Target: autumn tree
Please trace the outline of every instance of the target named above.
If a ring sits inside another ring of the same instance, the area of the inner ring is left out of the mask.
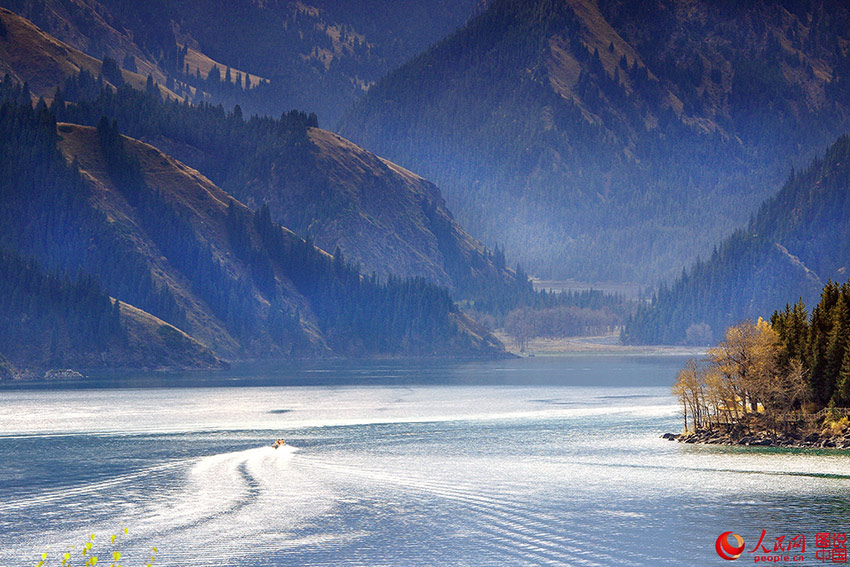
[[[821,300],[814,308],[810,319],[802,300],[774,313],[769,321],[745,321],[727,329],[722,342],[708,351],[705,366],[701,371],[701,398],[694,396],[694,367],[690,362],[677,379],[674,391],[680,399],[687,399],[685,410],[699,429],[700,417],[707,428],[715,423],[736,424],[754,413],[761,414],[764,422],[774,430],[800,419],[799,413],[812,414],[826,407],[850,407],[850,286],[850,282],[840,285],[829,281],[822,291]],[[703,407],[693,405],[700,398]]]
[[[686,362],[686,367],[678,373],[676,381],[673,387],[673,392],[679,399],[682,406],[685,431],[689,430],[688,426],[689,414],[694,431],[707,426],[708,408],[705,397],[706,390],[705,369],[700,367],[696,360],[691,359]]]
[[[736,408],[736,418],[738,408],[743,414],[748,410],[758,411],[759,404],[764,401],[771,387],[771,383],[776,373],[776,357],[779,345],[778,337],[768,322],[760,319],[755,323],[748,320],[728,328],[725,334],[725,339],[708,351],[708,362],[716,367],[725,379],[726,386],[733,395]]]

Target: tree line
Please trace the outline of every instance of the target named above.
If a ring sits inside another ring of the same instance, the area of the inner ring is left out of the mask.
[[[621,320],[616,314],[606,307],[595,309],[584,307],[561,305],[562,306],[534,310],[528,307],[519,307],[509,312],[505,319],[504,330],[515,339],[521,350],[525,349],[529,339],[540,337],[554,338],[603,334],[614,331]]]

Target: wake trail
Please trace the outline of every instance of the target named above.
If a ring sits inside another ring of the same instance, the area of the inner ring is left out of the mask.
[[[182,466],[181,461],[148,467],[135,472],[118,475],[101,481],[91,482],[78,486],[60,486],[34,496],[28,496],[0,503],[0,512],[8,512],[52,505],[65,500],[80,500],[88,496],[105,492],[115,492],[121,487],[141,479],[159,475],[164,472]]]
[[[614,555],[616,548],[595,542],[593,559],[583,557],[586,542],[570,536],[564,529],[565,525],[554,515],[529,511],[521,500],[496,496],[492,493],[505,487],[496,487],[487,491],[453,483],[426,479],[419,477],[325,462],[315,459],[306,459],[298,465],[324,470],[343,478],[357,477],[370,480],[383,486],[390,485],[407,492],[418,493],[426,492],[443,499],[451,501],[473,513],[478,519],[477,528],[485,545],[494,546],[517,559],[534,564],[580,565],[590,567],[599,567],[612,564],[623,557]]]

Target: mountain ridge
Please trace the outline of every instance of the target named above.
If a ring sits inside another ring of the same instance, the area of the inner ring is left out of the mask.
[[[714,7],[708,3],[673,0],[575,0],[568,2],[497,0],[465,27],[384,78],[346,114],[337,129],[343,136],[437,182],[460,222],[489,245],[500,241],[536,276],[648,283],[669,278],[745,220],[782,180],[792,164],[801,165],[850,126],[850,106],[845,95],[850,79],[847,5],[824,1],[804,6],[782,1]],[[830,19],[821,14],[829,6]]]
[[[383,74],[463,23],[478,0],[443,0],[383,2],[355,0],[274,0],[266,3],[249,0],[190,0],[178,3],[155,0],[128,3],[121,0],[0,0],[0,4],[27,18],[62,41],[97,58],[110,57],[124,68],[139,72],[196,103],[201,101],[222,103],[229,107],[239,103],[245,111],[276,116],[293,108],[316,113],[328,124],[334,123],[348,105]]]
[[[767,318],[787,303],[801,300],[808,305],[815,305],[826,283],[847,280],[850,264],[850,248],[847,228],[850,224],[850,138],[842,136],[806,168],[791,174],[780,191],[764,203],[750,224],[724,240],[708,259],[696,263],[669,287],[662,287],[650,306],[643,306],[626,326],[622,337],[628,343],[680,343],[690,340],[689,333],[701,328],[700,338],[718,339],[725,328],[744,319]]]
[[[56,88],[67,78],[84,70],[96,76],[101,74],[103,66],[102,62],[60,41],[40,29],[27,20],[0,6],[0,15],[8,32],[0,38],[0,75],[7,74],[19,82],[27,84],[35,98],[52,99]],[[120,70],[122,81],[139,89],[145,88],[146,78],[140,74],[126,70]],[[162,86],[157,86],[164,96],[179,99],[178,95]],[[114,85],[106,79],[106,84],[113,87],[121,85]]]
[[[502,347],[490,333],[459,311],[446,290],[419,278],[366,278],[337,251],[332,256],[273,222],[266,206],[254,212],[217,187],[209,179],[152,146],[119,134],[116,122],[102,118],[95,127],[56,122],[47,107],[26,102],[0,104],[0,130],[4,131],[0,159],[6,171],[0,184],[0,247],[34,260],[62,279],[45,279],[34,268],[32,278],[53,281],[60,301],[59,311],[34,311],[41,323],[23,326],[10,337],[55,321],[61,335],[37,334],[50,359],[12,348],[3,353],[17,368],[67,361],[92,361],[95,366],[132,364],[146,366],[217,366],[222,359],[352,356],[504,356]],[[50,287],[11,282],[16,290],[4,317],[23,316]],[[78,337],[91,336],[89,344],[68,355],[74,328],[83,329]],[[20,99],[24,91],[6,79],[0,86],[10,100]],[[77,285],[60,274],[79,273]]]

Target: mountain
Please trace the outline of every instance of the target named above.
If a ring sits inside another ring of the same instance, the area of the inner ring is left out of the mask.
[[[80,275],[76,281],[46,273],[32,260],[27,260],[8,250],[0,250],[0,349],[32,376],[32,368],[42,368],[75,366],[84,368],[102,366],[106,363],[113,367],[131,367],[135,368],[170,367],[216,368],[223,364],[208,348],[177,328],[130,305],[109,298],[92,278]],[[0,354],[0,381],[16,377],[18,373],[5,357]]]
[[[276,115],[293,108],[316,112],[325,124],[334,124],[349,105],[380,77],[465,23],[479,0],[443,0],[382,2],[375,0],[234,0],[208,0],[128,2],[124,0],[2,0],[1,5],[33,21],[41,29],[79,50],[100,59],[106,57],[157,82],[194,101],[211,101],[229,106],[239,103],[245,111]]]
[[[670,0],[492,0],[486,10],[460,30],[379,81],[340,121],[339,134],[437,183],[462,225],[489,244],[501,243],[533,273],[542,276],[650,283],[670,277],[747,219],[794,165],[804,164],[850,126],[850,6],[831,0],[769,0],[753,3]]]
[[[52,98],[56,88],[66,79],[84,71],[96,76],[101,75],[104,63],[58,40],[35,26],[29,21],[8,10],[0,8],[0,21],[3,25],[0,29],[0,75],[8,74],[18,82],[27,84],[34,97]],[[105,85],[113,87],[128,84],[136,88],[144,88],[146,84],[146,77],[136,73],[115,68],[114,73],[110,75],[109,70],[102,75],[109,75],[112,81],[105,79]],[[177,98],[176,94],[163,87],[159,87],[161,94],[173,98]]]
[[[74,347],[64,336],[76,328],[88,329],[94,339],[82,361],[100,357],[98,365],[117,365],[107,357],[113,344],[127,355],[120,362],[133,365],[143,351],[152,354],[146,365],[194,366],[200,354],[206,353],[210,365],[219,358],[389,355],[499,355],[502,347],[491,335],[460,312],[446,290],[419,278],[381,280],[363,276],[338,252],[331,256],[273,222],[266,206],[254,212],[216,186],[204,176],[148,144],[120,135],[115,123],[103,118],[96,128],[57,122],[43,103],[33,110],[22,88],[5,79],[1,86],[4,102],[0,110],[0,247],[28,266],[39,286],[8,285],[20,291],[4,316],[10,321],[49,321],[53,315],[32,311],[39,297],[60,295],[57,312],[66,316],[60,325],[59,348]],[[39,365],[56,357],[40,357],[27,350],[13,349],[3,353],[14,366]],[[145,341],[141,328],[154,329],[158,341]],[[166,352],[156,353],[158,343]]]
[[[708,260],[697,263],[668,288],[663,286],[650,306],[642,307],[625,329],[623,340],[633,343],[665,343],[698,342],[705,344],[722,336],[725,328],[745,318],[769,317],[772,312],[800,299],[809,305],[815,305],[827,281],[846,281],[850,267],[850,138],[842,136],[828,149],[823,158],[816,158],[804,171],[792,173],[778,194],[766,201],[748,227],[725,239]]]
[[[316,128],[314,118],[295,111],[278,121],[259,117],[244,118],[239,108],[227,114],[221,107],[161,101],[160,96],[125,87],[116,91],[98,89],[91,78],[83,75],[65,84],[60,103],[52,105],[61,121],[93,125],[104,115],[118,121],[123,131],[158,147],[196,169],[251,208],[267,205],[274,220],[310,238],[324,250],[339,250],[369,273],[375,272],[379,276],[421,276],[434,283],[450,287],[457,298],[470,299],[490,288],[518,289],[526,285],[509,269],[456,222],[435,185],[329,132]]]
[[[230,113],[204,103],[193,105],[162,102],[182,100],[160,85],[154,90],[138,75],[123,71],[128,80],[116,85],[103,78],[103,63],[75,51],[11,12],[3,12],[14,31],[0,41],[7,52],[19,54],[4,61],[11,77],[28,84],[38,96],[60,97],[50,105],[59,119],[94,126],[103,115],[118,120],[123,132],[148,142],[198,170],[253,209],[267,204],[274,220],[310,238],[320,247],[333,252],[338,247],[347,258],[383,278],[389,275],[420,276],[449,288],[460,298],[470,298],[488,287],[515,287],[516,277],[504,265],[496,266],[493,255],[458,224],[447,209],[438,189],[431,183],[336,136],[318,129],[315,115],[284,121],[295,126],[292,131],[270,128],[273,119],[244,118],[241,107]],[[55,53],[51,58],[38,57],[43,52]],[[52,65],[35,64],[46,58]]]

